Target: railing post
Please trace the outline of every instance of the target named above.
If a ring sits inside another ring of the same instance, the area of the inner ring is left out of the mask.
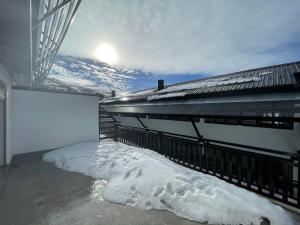
[[[118,131],[118,127],[117,123],[114,123],[114,141],[117,141]]]
[[[198,141],[198,146],[199,160],[198,158],[199,162],[199,171],[203,172],[202,171],[203,165],[203,153],[202,155],[203,151],[203,148],[204,144],[203,144],[199,142]]]
[[[149,149],[149,129],[146,129],[145,136],[145,146],[144,147]]]
[[[159,151],[162,155],[163,153],[163,133],[161,132],[157,133],[159,134]]]
[[[298,164],[298,173],[297,188],[297,205],[299,209],[300,207],[300,151],[296,152],[299,154],[297,154]]]

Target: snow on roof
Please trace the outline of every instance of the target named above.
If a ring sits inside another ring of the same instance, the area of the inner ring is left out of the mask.
[[[148,97],[147,100],[151,101],[152,100],[156,100],[160,99],[169,98],[182,97],[186,95],[186,93],[182,92],[178,92],[180,93],[173,93],[158,95],[153,95]]]
[[[152,94],[157,90],[152,88],[153,89],[148,89],[139,91],[129,92],[124,92],[120,94],[117,96],[113,97],[109,97],[105,98],[100,101],[102,103],[110,103],[118,101],[124,102],[129,100],[133,100],[140,99],[144,98],[144,96],[147,96]]]
[[[200,80],[196,82],[193,82],[175,85],[170,86],[157,92],[158,93],[163,93],[177,91],[194,89],[206,87],[210,87],[221,86],[232,84],[236,84],[243,83],[260,81],[261,77],[238,78],[223,77],[219,77],[217,78],[213,78],[204,80]]]
[[[256,91],[253,93],[259,93],[261,89],[272,88],[277,90],[281,90],[280,87],[284,86],[289,88],[296,87],[298,84],[294,74],[300,72],[300,60],[299,62],[295,62],[283,64],[260,68],[248,70],[212,77],[170,85],[159,91],[155,89],[151,89],[151,92],[146,91],[134,92],[126,97],[126,101],[137,100],[149,101],[172,98],[180,98],[190,96],[198,96],[210,94],[214,95],[218,93],[230,92],[234,95],[239,95],[240,92],[244,90],[249,90]],[[119,97],[111,98],[107,101],[104,100],[103,103],[119,102],[123,100]]]

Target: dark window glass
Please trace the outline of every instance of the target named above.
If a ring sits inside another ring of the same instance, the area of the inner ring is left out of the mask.
[[[242,125],[247,126],[256,126],[257,125],[256,120],[242,120]]]
[[[215,119],[213,118],[205,118],[204,121],[206,123],[215,123]]]
[[[216,118],[215,123],[222,124],[226,124],[226,119],[222,118]]]
[[[237,119],[227,119],[227,124],[234,125],[239,125],[240,123],[241,122]]]

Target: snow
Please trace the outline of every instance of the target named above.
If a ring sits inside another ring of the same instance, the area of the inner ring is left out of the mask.
[[[109,97],[105,98],[100,101],[102,103],[109,103],[114,102],[119,100],[123,101],[127,101],[128,99],[128,97],[136,96],[140,96],[154,93],[156,89],[155,89],[151,88],[153,89],[148,89],[140,91],[128,92],[123,92],[121,93],[117,96],[113,97]]]
[[[237,78],[223,77],[220,77],[216,78],[212,78],[208,79],[200,80],[196,82],[191,82],[182,84],[174,85],[169,86],[157,92],[158,93],[163,93],[176,91],[194,89],[206,87],[210,87],[227,85],[234,84],[245,83],[252,82],[256,82],[261,80],[261,77],[257,77]]]
[[[259,225],[262,217],[268,218],[272,225],[287,225],[294,224],[288,212],[264,198],[246,190],[225,182],[215,177],[194,171],[176,164],[160,155],[150,150],[138,148],[109,140],[99,142],[86,142],[48,152],[43,157],[45,161],[52,162],[58,167],[68,171],[77,172],[99,179],[108,181],[103,193],[103,198],[107,201],[129,205],[138,209],[149,210],[153,209],[170,211],[181,217],[196,221],[202,222],[207,221],[211,224],[251,224]]]
[[[150,96],[147,98],[148,101],[161,99],[168,98],[178,97],[182,97],[186,95],[186,93],[181,92],[179,93],[172,93],[160,95],[156,95]]]

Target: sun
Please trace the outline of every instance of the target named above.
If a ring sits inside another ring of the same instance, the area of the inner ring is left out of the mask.
[[[99,45],[95,52],[95,56],[97,60],[110,64],[115,64],[117,62],[118,58],[117,52],[116,51],[111,45],[106,43],[103,43]]]

